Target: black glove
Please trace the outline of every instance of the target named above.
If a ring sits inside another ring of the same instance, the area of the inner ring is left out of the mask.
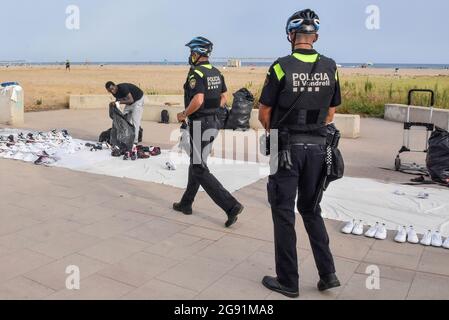
[[[280,150],[279,155],[279,166],[281,169],[290,170],[291,170],[293,166],[291,158],[291,151],[289,150]]]

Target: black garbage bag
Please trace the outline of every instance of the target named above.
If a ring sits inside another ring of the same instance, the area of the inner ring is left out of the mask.
[[[429,171],[431,177],[433,181],[449,185],[449,132],[441,128],[437,127],[435,131],[433,132],[429,141],[429,148],[427,156],[427,167]]]
[[[243,130],[245,131],[250,129],[250,121],[251,113],[253,109],[255,99],[251,92],[245,88],[238,90],[234,95],[234,99],[233,103],[226,126],[226,129],[235,130]]]
[[[123,152],[127,152],[132,150],[135,138],[135,127],[128,121],[126,116],[115,106],[110,106],[109,112],[110,116],[113,121],[113,126],[110,133],[110,143],[113,147],[117,147]]]
[[[226,128],[226,124],[228,120],[230,111],[229,112],[229,108],[226,106],[219,108],[218,112],[217,110],[218,125],[218,129],[224,129]]]
[[[113,146],[119,147],[122,152],[126,152],[132,150],[135,134],[135,127],[128,121],[128,117],[125,115],[115,106],[114,107],[110,106],[109,109],[109,115],[113,122],[113,128],[112,128],[101,133],[99,137],[99,142],[105,142]],[[143,141],[143,130],[140,126],[139,133],[139,137],[138,141],[139,143]],[[131,143],[128,141],[132,141]]]

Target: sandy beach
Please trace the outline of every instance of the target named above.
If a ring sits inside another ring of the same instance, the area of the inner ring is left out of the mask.
[[[72,66],[71,72],[66,72],[64,66],[24,66],[0,67],[0,82],[17,81],[25,88],[25,111],[35,111],[67,108],[70,94],[105,94],[104,83],[109,80],[117,82],[131,82],[137,84],[148,94],[182,94],[182,87],[188,70],[188,66],[103,66],[91,65],[89,66]],[[396,79],[401,78],[413,79],[419,77],[440,77],[447,81],[449,74],[449,70],[415,69],[403,69],[396,73],[394,69],[356,68],[341,68],[340,73],[343,80],[371,77],[385,77],[385,79]],[[267,67],[245,67],[236,69],[231,68],[222,69],[227,81],[229,92],[234,92],[243,87],[248,87],[255,95],[259,92],[265,79]]]

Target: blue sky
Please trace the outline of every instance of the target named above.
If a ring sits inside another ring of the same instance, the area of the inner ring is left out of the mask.
[[[62,61],[67,58],[73,61],[157,61],[165,59],[172,61],[185,61],[188,51],[183,45],[195,35],[204,35],[215,43],[215,57],[277,57],[287,54],[290,49],[285,37],[285,22],[289,15],[299,9],[310,7],[320,15],[322,25],[320,39],[317,49],[341,63],[350,62],[401,63],[436,63],[449,64],[449,21],[446,17],[449,11],[449,0],[412,1],[408,0],[328,0],[301,1],[287,0],[225,0],[193,1],[171,0],[128,0],[124,1],[84,0],[21,0],[3,1],[0,12],[1,41],[0,60],[24,60],[36,62]],[[66,7],[73,4],[80,7],[80,30],[72,31],[65,27]],[[369,30],[364,26],[368,15],[364,12],[369,5],[377,5],[380,9],[380,30]]]

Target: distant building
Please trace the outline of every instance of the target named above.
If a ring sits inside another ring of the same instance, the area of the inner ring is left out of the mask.
[[[227,63],[227,67],[234,68],[239,68],[243,65],[242,64],[241,60],[237,59],[229,59]]]

